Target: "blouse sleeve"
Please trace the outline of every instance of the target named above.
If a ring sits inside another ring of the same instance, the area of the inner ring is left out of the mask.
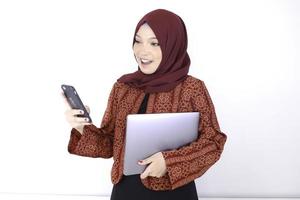
[[[111,158],[113,155],[113,145],[114,137],[115,119],[117,102],[116,98],[117,88],[117,83],[115,83],[112,88],[109,96],[107,105],[101,124],[100,128],[97,128],[94,124],[86,125],[84,126],[82,134],[74,128],[71,129],[70,139],[68,146],[68,153],[88,157],[94,157]]]
[[[225,144],[227,137],[220,129],[217,119],[213,103],[206,87],[203,81],[199,79],[195,92],[191,98],[191,103],[195,112],[200,112],[200,117],[198,129],[198,138],[194,141],[183,147],[162,152],[166,162],[168,176],[173,189],[177,188],[188,183],[201,176],[215,163],[219,160]]]

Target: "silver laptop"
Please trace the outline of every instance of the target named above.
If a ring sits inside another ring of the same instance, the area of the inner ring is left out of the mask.
[[[146,158],[160,151],[171,150],[187,145],[198,138],[198,130],[200,119],[200,112],[182,112],[180,113],[162,113],[140,114],[131,114],[127,115],[126,130],[125,143],[124,166],[123,174],[126,175],[141,174],[149,164],[147,165],[139,165],[138,161]]]

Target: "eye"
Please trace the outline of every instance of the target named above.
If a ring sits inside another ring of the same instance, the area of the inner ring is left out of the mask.
[[[156,46],[160,46],[159,43],[157,43],[153,42],[152,44],[151,42],[151,45]]]

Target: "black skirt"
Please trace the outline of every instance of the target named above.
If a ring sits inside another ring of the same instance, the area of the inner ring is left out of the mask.
[[[184,185],[173,190],[159,191],[151,190],[145,187],[141,181],[140,174],[135,174],[137,175],[132,175],[128,176],[124,175],[123,176],[120,182],[114,185],[112,191],[111,195],[110,200],[170,200],[198,200],[197,192],[194,180],[193,181]]]

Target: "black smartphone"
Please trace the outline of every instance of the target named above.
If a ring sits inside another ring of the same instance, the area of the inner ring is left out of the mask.
[[[84,114],[76,115],[79,117],[87,117],[89,119],[89,123],[92,123],[92,120],[87,111],[78,94],[76,90],[73,86],[69,85],[62,84],[61,87],[70,105],[73,109],[80,109],[84,111]]]

